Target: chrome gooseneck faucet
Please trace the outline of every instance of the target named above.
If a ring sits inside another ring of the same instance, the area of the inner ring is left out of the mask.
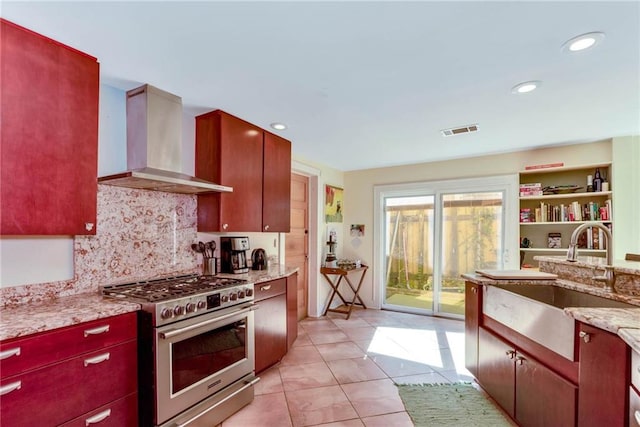
[[[591,277],[592,279],[604,283],[604,290],[610,292],[615,292],[615,277],[612,264],[613,258],[612,234],[608,227],[598,222],[588,222],[580,225],[572,233],[569,246],[567,253],[567,261],[573,262],[577,262],[577,241],[580,234],[590,227],[591,227],[603,230],[605,238],[606,250],[606,265],[602,267],[605,270],[603,275]]]

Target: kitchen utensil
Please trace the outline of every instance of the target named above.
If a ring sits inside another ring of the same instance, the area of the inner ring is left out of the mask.
[[[264,249],[259,248],[253,250],[251,255],[252,263],[252,270],[265,270],[268,268],[268,264],[266,252]]]
[[[199,241],[198,244],[199,252],[203,254],[203,255],[206,254],[206,249],[205,244],[201,241]]]

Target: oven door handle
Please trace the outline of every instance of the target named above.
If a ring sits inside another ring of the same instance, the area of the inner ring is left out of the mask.
[[[160,332],[159,335],[162,339],[169,339],[182,334],[204,326],[206,326],[240,314],[256,310],[258,305],[252,305],[243,309],[230,313],[188,326],[182,328],[170,330],[165,332]]]

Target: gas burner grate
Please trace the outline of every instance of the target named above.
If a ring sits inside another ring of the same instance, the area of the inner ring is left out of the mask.
[[[123,298],[143,301],[148,302],[159,302],[194,295],[228,287],[238,285],[249,283],[248,281],[240,279],[218,277],[212,276],[181,276],[149,281],[107,286],[103,287],[103,295],[119,298]]]

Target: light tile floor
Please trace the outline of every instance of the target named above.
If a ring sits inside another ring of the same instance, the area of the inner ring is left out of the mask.
[[[344,315],[333,313],[321,318],[308,318],[299,322],[299,335],[292,348],[280,363],[260,374],[261,380],[256,386],[256,395],[253,402],[222,423],[222,427],[284,427],[317,426],[336,427],[413,426],[398,394],[395,384],[418,383],[444,383],[474,380],[464,366],[464,322],[456,320],[369,309],[354,310],[350,319],[346,321]]]

